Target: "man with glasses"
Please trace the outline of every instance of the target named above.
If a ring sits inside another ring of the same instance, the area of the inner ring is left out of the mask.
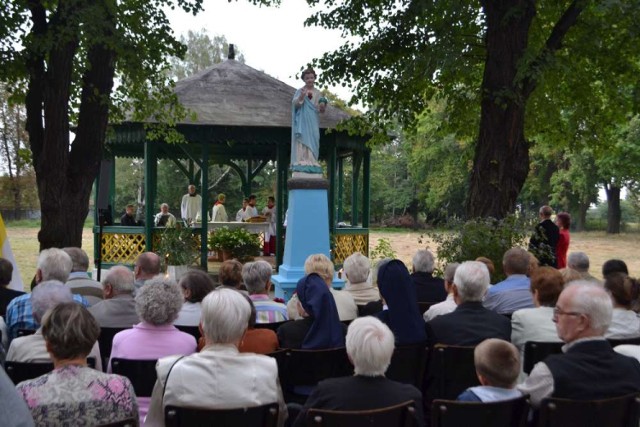
[[[576,281],[568,285],[561,294],[554,309],[553,316],[559,338],[566,343],[563,347],[563,354],[549,356],[542,362],[536,364],[527,380],[517,388],[525,394],[529,394],[533,407],[538,407],[543,399],[549,397],[579,400],[588,400],[609,398],[640,391],[640,364],[637,360],[615,353],[604,335],[610,325],[612,314],[612,303],[610,297],[603,288],[586,281]]]

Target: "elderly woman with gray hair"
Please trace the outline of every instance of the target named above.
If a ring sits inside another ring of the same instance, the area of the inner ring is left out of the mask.
[[[288,320],[287,307],[283,304],[272,300],[269,295],[271,284],[272,267],[267,261],[259,260],[260,261],[250,262],[245,264],[242,269],[242,277],[256,312],[255,323],[274,323]]]
[[[251,311],[250,303],[240,292],[225,288],[218,288],[206,296],[202,303],[202,326],[205,345],[201,352],[183,357],[169,357],[159,360],[156,368],[157,377],[145,426],[164,426],[164,407],[168,405],[209,409],[232,409],[258,406],[278,402],[281,408],[278,425],[282,425],[287,415],[278,378],[278,371],[275,359],[266,356],[249,353],[238,353],[238,347],[247,329]]]
[[[82,306],[73,302],[65,302],[57,305],[46,314],[42,326],[42,334],[54,364],[54,371],[34,379],[19,383],[17,387],[18,392],[25,400],[30,409],[36,425],[70,425],[87,426],[106,425],[139,416],[133,387],[127,378],[117,375],[107,374],[87,367],[86,358],[97,339],[101,329],[91,314]]]
[[[159,276],[146,282],[144,286],[138,290],[135,298],[136,310],[142,322],[129,329],[114,335],[111,358],[117,358],[139,360],[152,360],[172,355],[188,355],[196,352],[196,342],[193,336],[178,330],[173,324],[183,304],[183,295],[177,284],[171,279]],[[150,398],[138,396],[141,422],[146,414]]]
[[[65,285],[61,282],[56,280],[41,282],[30,294],[34,320],[39,324],[49,310],[60,304],[74,301],[70,288]],[[46,346],[43,334],[43,328],[39,327],[34,334],[16,338],[11,343],[6,360],[18,362],[50,362],[50,354]],[[96,369],[102,370],[102,364],[99,347],[96,339],[90,349],[88,356],[95,359]]]
[[[371,316],[354,319],[349,326],[346,338],[346,351],[354,366],[355,375],[346,377],[328,379],[319,383],[307,400],[302,411],[295,420],[294,427],[306,426],[305,421],[306,412],[311,408],[333,410],[356,411],[381,409],[408,401],[413,401],[416,415],[416,425],[424,425],[423,419],[422,396],[420,391],[412,385],[399,383],[386,378],[385,373],[389,365],[395,348],[393,332],[379,320]]]
[[[355,252],[344,260],[343,266],[343,270],[347,280],[344,290],[352,295],[357,306],[363,306],[370,302],[379,301],[380,297],[379,290],[371,284],[371,263],[369,259],[359,252]]]

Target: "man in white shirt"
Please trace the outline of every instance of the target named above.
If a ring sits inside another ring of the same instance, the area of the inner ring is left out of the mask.
[[[195,221],[201,216],[202,208],[202,197],[198,194],[196,194],[196,189],[195,185],[191,184],[188,187],[188,193],[182,197],[181,206],[181,216],[183,220],[190,224]]]
[[[258,211],[256,207],[257,199],[255,194],[251,194],[248,199],[248,205],[246,211],[246,219],[254,217],[259,215]]]
[[[444,285],[448,294],[445,301],[432,305],[423,315],[425,322],[427,322],[440,315],[451,313],[456,309],[457,305],[455,302],[453,292],[453,280],[456,270],[460,263],[451,263],[446,266],[444,274]]]
[[[176,227],[176,219],[173,214],[169,213],[169,207],[167,203],[163,203],[161,206],[161,212],[157,213],[154,218],[154,222],[155,226],[160,227]]]
[[[244,198],[242,203],[242,207],[237,213],[235,219],[236,222],[242,222],[246,220],[248,218],[247,213],[248,202],[248,198]]]

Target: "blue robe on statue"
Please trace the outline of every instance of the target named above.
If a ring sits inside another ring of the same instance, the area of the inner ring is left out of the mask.
[[[317,105],[321,95],[317,89],[313,89],[313,98],[311,99],[305,96],[302,105],[298,104],[298,99],[300,95],[300,89],[298,89],[293,97],[292,106],[292,137],[291,160],[291,169],[295,172],[318,173],[322,173],[322,170],[318,162],[320,133],[319,130],[319,113]]]

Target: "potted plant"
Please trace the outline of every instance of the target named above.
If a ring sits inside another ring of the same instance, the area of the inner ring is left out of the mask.
[[[253,260],[260,250],[260,240],[258,235],[250,232],[242,228],[233,228],[223,227],[213,231],[209,235],[208,241],[209,249],[213,251],[221,251],[223,254],[223,260],[236,258],[241,262]]]
[[[189,267],[198,261],[200,254],[200,244],[198,238],[194,234],[192,229],[178,226],[170,228],[165,228],[160,236],[155,252],[162,258],[167,274],[177,281]]]

